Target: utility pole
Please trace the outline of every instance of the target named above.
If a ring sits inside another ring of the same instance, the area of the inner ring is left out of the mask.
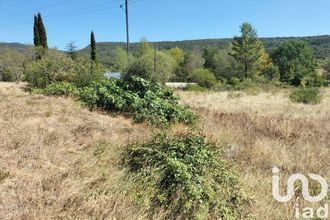
[[[126,29],[127,43],[126,48],[127,46],[127,56],[129,57],[130,50],[129,45],[129,22],[128,18],[129,20],[128,11],[128,0],[125,0],[125,5],[126,21]]]

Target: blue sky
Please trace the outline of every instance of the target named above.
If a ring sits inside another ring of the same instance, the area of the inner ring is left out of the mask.
[[[295,36],[325,35],[330,33],[330,0],[325,0],[130,0],[130,32],[132,41],[138,41],[144,36],[150,41],[178,40],[216,38],[227,38],[238,34],[241,22],[250,22],[257,30],[260,37]],[[88,46],[90,30],[94,30],[97,41],[125,41],[125,19],[124,12],[119,6],[125,0],[0,0],[0,42],[16,42],[33,44],[32,30],[34,13],[41,12],[47,30],[49,46],[63,49],[69,41],[74,41],[79,48]]]

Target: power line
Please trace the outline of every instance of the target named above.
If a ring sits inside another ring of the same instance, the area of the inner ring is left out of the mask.
[[[59,20],[65,18],[72,17],[80,15],[89,14],[96,12],[106,11],[106,10],[115,8],[119,8],[120,5],[113,5],[106,7],[101,7],[99,6],[104,6],[119,0],[116,0],[111,2],[107,2],[107,4],[100,4],[88,7],[89,8],[83,8],[78,10],[70,11],[65,12],[44,17],[44,21],[48,22],[51,21]],[[24,25],[31,24],[31,21],[24,20],[13,23],[1,24],[0,25],[0,29],[6,28],[10,28]],[[142,2],[144,0],[136,0],[130,4],[134,4]]]
[[[5,15],[1,16],[0,17],[1,18],[5,18],[9,17],[22,15],[31,13],[35,11],[38,11],[51,8],[57,7],[68,3],[71,3],[78,0],[68,0],[66,1],[61,2],[54,4],[53,4],[43,7],[41,7],[35,10],[23,11],[15,13]]]
[[[69,14],[83,12],[87,10],[88,11],[95,9],[103,8],[103,7],[107,5],[112,4],[117,1],[120,1],[118,0],[112,0],[114,1],[110,1],[104,2],[101,4],[92,5],[88,7],[81,8],[79,9],[68,11],[63,12],[49,15],[44,17],[47,18],[51,18],[61,16],[65,16]],[[19,20],[14,22],[8,23],[4,23],[0,24],[1,26],[4,25],[4,26],[9,25],[14,25],[27,22],[31,20],[29,19],[30,20],[23,19],[25,20]],[[36,13],[36,11],[32,12],[35,13]]]

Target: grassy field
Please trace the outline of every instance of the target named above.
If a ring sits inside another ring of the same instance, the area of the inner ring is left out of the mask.
[[[0,219],[146,219],[148,209],[136,203],[138,199],[133,196],[134,187],[124,180],[124,170],[121,166],[120,154],[127,143],[145,140],[150,136],[150,131],[145,124],[133,124],[130,119],[120,116],[105,115],[100,112],[91,112],[70,98],[54,98],[31,94],[23,91],[24,84],[0,83]],[[257,219],[292,219],[295,200],[303,205],[303,200],[298,193],[293,202],[282,206],[271,197],[271,170],[274,165],[282,170],[283,178],[297,172],[306,173],[316,173],[330,179],[330,89],[323,89],[323,101],[318,105],[293,104],[289,100],[287,91],[272,93],[261,93],[255,96],[249,96],[243,93],[202,93],[180,92],[181,102],[189,105],[202,116],[202,126],[206,135],[226,151],[226,159],[237,169],[246,192],[254,197],[253,212]],[[174,130],[184,129],[180,126],[174,126]],[[160,214],[152,219],[162,218]]]
[[[249,96],[242,93],[230,93],[226,92],[218,93],[180,93],[183,103],[190,105],[203,116],[203,127],[206,134],[226,150],[227,159],[239,170],[242,182],[245,186],[246,191],[250,193],[254,198],[253,212],[257,219],[292,219],[296,201],[302,206],[313,206],[304,202],[300,194],[296,194],[292,202],[284,205],[277,202],[273,199],[271,185],[272,167],[276,166],[282,170],[282,184],[291,175],[297,173],[316,173],[330,180],[330,142],[330,89],[323,89],[323,101],[317,105],[308,105],[291,103],[289,99],[289,90],[275,93],[261,93],[255,96]],[[312,184],[312,190],[317,191],[318,184]],[[282,188],[287,189],[283,184]]]

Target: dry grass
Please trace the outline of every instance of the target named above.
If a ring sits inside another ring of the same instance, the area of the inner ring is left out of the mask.
[[[33,95],[23,92],[20,85],[5,83],[0,83],[0,170],[4,177],[0,181],[0,219],[144,219],[147,211],[133,203],[133,199],[123,187],[123,171],[120,167],[120,159],[121,146],[129,142],[146,139],[149,133],[145,126],[132,124],[130,120],[122,117],[113,117],[84,109],[75,100],[60,98],[55,98]]]
[[[0,219],[146,219],[148,211],[135,203],[136,199],[130,193],[135,187],[123,182],[124,172],[120,165],[120,155],[123,145],[148,138],[151,133],[145,125],[132,124],[131,120],[119,116],[114,117],[97,112],[91,112],[69,98],[53,98],[25,93],[20,87],[24,86],[0,82]],[[265,92],[255,96],[229,94],[225,92],[217,93],[197,93],[181,92],[182,102],[191,105],[203,118],[202,126],[207,135],[226,149],[226,156],[238,170],[246,191],[253,195],[255,200],[253,212],[258,219],[292,219],[293,203],[282,205],[274,201],[271,195],[271,168],[275,165],[282,169],[285,177],[297,172],[308,173],[317,173],[330,179],[330,142],[330,89],[324,91],[324,99],[320,105],[307,105],[290,103],[287,91],[273,94]],[[183,132],[187,127],[175,124],[172,129],[176,132]],[[302,199],[297,194],[295,199],[302,203]]]
[[[272,197],[271,188],[271,167],[276,166],[283,170],[282,174],[284,178],[295,173],[316,173],[330,180],[330,142],[330,90],[325,88],[322,103],[318,105],[311,105],[295,104],[290,102],[286,91],[273,94],[269,93],[262,93],[255,96],[239,95],[225,92],[217,93],[202,93],[180,92],[179,94],[182,98],[182,103],[189,104],[203,116],[202,126],[207,135],[225,148],[227,157],[238,170],[247,191],[254,196],[255,200],[253,211],[257,219],[293,219],[294,201],[285,205],[277,203]],[[295,199],[306,205],[301,197],[297,194]]]

